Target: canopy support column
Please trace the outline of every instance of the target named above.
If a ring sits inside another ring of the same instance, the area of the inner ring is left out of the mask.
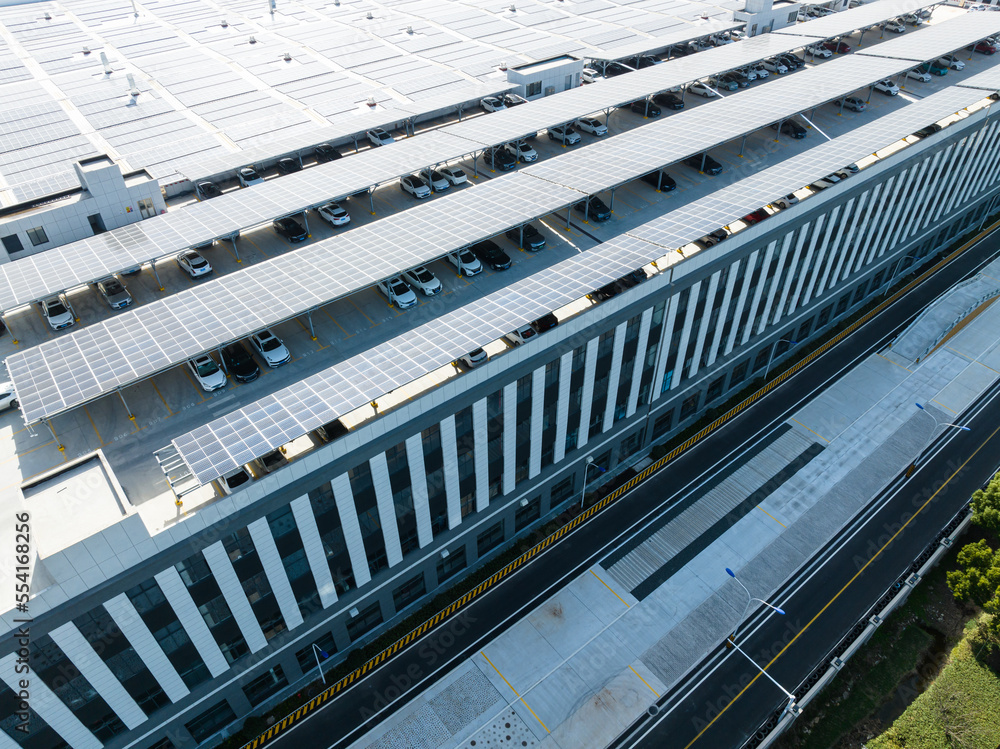
[[[6,316],[6,314],[0,313],[0,324],[6,327],[8,331],[10,331],[12,338],[12,343],[16,345],[19,341],[16,336],[9,323],[9,321]]]
[[[374,210],[373,195],[374,189],[370,188],[367,190],[370,204],[370,215],[376,215]]]
[[[45,420],[44,422],[47,427],[52,435],[53,439],[56,443],[59,451],[64,453],[65,449],[65,445],[61,444],[53,428],[50,420]]]
[[[308,237],[311,237],[311,233],[309,227],[308,219],[307,214],[307,210],[303,210],[301,215],[303,219],[304,228]]]
[[[156,262],[155,260],[150,263],[150,266],[156,279],[159,291],[164,291],[165,289],[158,275],[158,272],[156,268]]]
[[[312,316],[312,310],[307,311],[307,317],[311,338],[314,342],[317,339],[314,328],[314,324]]]
[[[748,136],[744,135],[742,138],[740,150],[738,156],[740,158],[744,158],[744,153],[746,142]]]
[[[242,263],[239,253],[238,247],[236,239],[236,235],[231,235],[229,239],[232,243],[235,256],[238,263]]]
[[[124,398],[122,390],[119,387],[116,391],[119,396],[122,403],[125,408],[128,417],[131,421],[135,421],[135,415],[131,411],[127,403]]]
[[[612,188],[611,191],[610,203],[609,207],[612,214],[614,213],[614,204],[615,194],[616,188]]]
[[[522,224],[519,228],[519,248],[523,250],[524,248],[524,243],[523,239],[524,235],[524,225]]]

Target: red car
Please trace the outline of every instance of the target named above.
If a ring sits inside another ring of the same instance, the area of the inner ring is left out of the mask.
[[[989,55],[995,54],[997,50],[996,46],[986,41],[981,41],[974,46],[974,51]]]
[[[849,45],[843,42],[837,41],[826,41],[821,45],[825,48],[837,54],[848,54],[851,50]]]
[[[753,225],[762,221],[769,217],[769,215],[762,207],[741,218],[747,225]]]

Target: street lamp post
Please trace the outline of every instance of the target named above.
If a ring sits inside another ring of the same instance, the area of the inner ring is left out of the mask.
[[[889,279],[883,292],[883,296],[886,295],[891,287],[894,280],[899,271],[902,267],[903,263],[906,259],[912,259],[916,260],[920,257],[913,255],[906,255],[898,261]]]
[[[798,341],[787,339],[778,339],[772,347],[765,371],[764,378],[766,382],[768,374],[774,356],[774,352],[778,345],[782,342],[788,343],[792,346],[797,345]]]
[[[329,654],[321,649],[313,642],[312,647],[317,664],[318,669],[324,685],[326,685],[326,681],[321,662],[321,655],[324,660],[329,657]]]
[[[589,471],[592,466],[596,467],[599,472],[605,472],[604,468],[595,464],[592,454],[591,456],[587,456],[585,464],[585,472],[582,491],[581,492],[581,499],[580,508],[582,511],[584,503],[587,485],[588,481]]]
[[[971,431],[970,427],[952,423],[939,422],[937,418],[920,403],[915,403],[916,407],[929,416],[935,422],[936,428],[928,437],[913,463],[914,467],[918,464],[921,456],[926,450],[938,429],[942,427],[949,427],[964,431]]]

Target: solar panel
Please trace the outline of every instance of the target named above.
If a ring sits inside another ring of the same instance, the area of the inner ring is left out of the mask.
[[[896,58],[922,62],[938,58],[942,55],[956,51],[987,37],[1000,32],[1000,13],[965,13],[924,29],[914,34],[906,34],[887,44],[881,44],[858,51],[858,55]]]
[[[667,214],[614,239],[461,308],[448,313],[373,348],[174,439],[172,444],[202,485],[231,470],[444,365],[466,353],[631,271],[726,224],[770,201],[898,140],[901,134],[943,118],[983,98],[980,92],[952,87],[892,113]]]
[[[1000,66],[993,66],[988,69],[965,78],[955,84],[956,86],[981,89],[993,91],[1000,91]]]
[[[879,24],[890,19],[937,5],[926,0],[880,0],[863,4],[858,7],[794,25],[785,29],[775,29],[772,34],[795,34],[827,39],[848,34],[860,29]]]

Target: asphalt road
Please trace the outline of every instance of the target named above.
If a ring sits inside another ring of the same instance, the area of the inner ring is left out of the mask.
[[[773,426],[782,422],[805,401],[890,339],[894,333],[932,300],[1000,250],[1000,237],[995,232],[884,312],[708,438],[686,452],[666,468],[604,511],[597,522],[587,523],[473,602],[457,617],[424,636],[268,745],[285,749],[346,746],[449,669],[481,647],[646,524],[654,520],[709,475],[725,468],[735,455],[747,449]],[[755,712],[769,712],[777,702],[766,685],[756,684],[732,707],[733,720],[739,720],[744,705],[760,707]],[[739,742],[719,734],[703,745],[710,747],[736,746]],[[799,638],[804,646],[823,635],[819,626]],[[755,722],[749,713],[737,724],[749,726]],[[792,659],[784,658],[774,665],[779,670]],[[724,725],[739,730],[727,715]],[[684,746],[673,739],[665,746]]]

